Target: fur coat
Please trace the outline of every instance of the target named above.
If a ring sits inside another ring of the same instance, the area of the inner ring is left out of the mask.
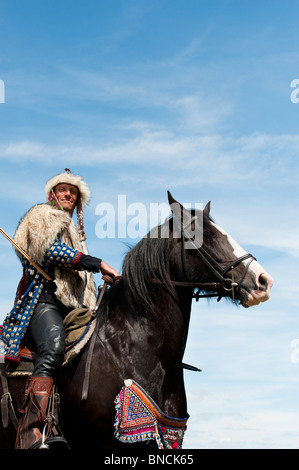
[[[90,309],[94,309],[96,304],[96,288],[92,273],[85,271],[79,271],[75,269],[76,257],[81,253],[88,254],[85,243],[81,241],[76,227],[68,212],[59,210],[48,204],[38,204],[30,209],[21,220],[16,231],[14,238],[15,243],[19,246],[36,262],[47,272],[51,268],[54,273],[54,281],[56,285],[55,295],[64,306],[70,309],[80,308],[84,305]],[[19,347],[27,329],[30,320],[43,288],[45,279],[18,251],[23,267],[23,276],[18,287],[15,304],[12,310],[7,316],[3,325],[2,338],[7,358],[17,360]]]

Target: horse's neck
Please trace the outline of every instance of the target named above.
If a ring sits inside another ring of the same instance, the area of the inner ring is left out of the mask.
[[[111,361],[111,368],[115,371],[117,366],[117,374],[122,381],[130,378],[139,383],[151,396],[158,404],[164,412],[174,415],[184,414],[185,402],[185,397],[182,368],[182,360],[185,347],[189,322],[190,306],[185,306],[183,312],[179,304],[163,293],[160,297],[159,313],[150,315],[145,312],[136,313],[129,304],[124,301],[119,303],[109,314],[110,319],[105,325],[101,335]]]

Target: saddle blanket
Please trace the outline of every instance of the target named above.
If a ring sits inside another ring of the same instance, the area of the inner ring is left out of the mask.
[[[170,417],[166,415],[160,410],[158,406],[144,390],[142,387],[132,380],[128,378],[115,400],[116,417],[115,420],[115,437],[119,440],[125,443],[133,443],[150,440],[156,440],[159,449],[181,449],[187,421],[189,416],[183,419]]]

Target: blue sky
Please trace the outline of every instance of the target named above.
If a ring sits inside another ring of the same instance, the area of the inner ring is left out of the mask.
[[[152,203],[164,203],[168,188],[179,201],[194,204],[212,201],[212,216],[225,229],[271,273],[275,280],[272,297],[268,303],[248,310],[234,307],[224,301],[220,303],[202,301],[194,304],[185,360],[204,370],[199,374],[185,372],[190,418],[184,446],[190,448],[299,448],[298,378],[299,364],[293,341],[299,338],[298,313],[298,190],[299,104],[291,101],[291,82],[299,77],[298,24],[299,3],[291,0],[210,0],[151,0],[92,0],[0,0],[0,79],[5,83],[5,102],[0,104],[0,165],[1,227],[12,237],[21,216],[33,205],[44,200],[44,184],[52,176],[67,167],[87,180],[94,196],[85,213],[89,250],[120,270],[127,242],[134,243],[139,239],[99,239],[95,234],[97,204],[107,202],[117,207],[118,195],[126,195],[127,205],[138,202],[147,207]],[[19,263],[7,241],[3,237],[0,241],[0,322],[11,307],[21,271]],[[127,222],[129,214],[121,214]]]

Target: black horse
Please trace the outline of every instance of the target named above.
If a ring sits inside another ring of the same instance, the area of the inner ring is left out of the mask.
[[[201,211],[185,210],[169,193],[168,197],[173,215],[163,224],[152,231],[128,252],[124,260],[121,280],[108,289],[104,296],[97,314],[97,324],[91,340],[93,346],[88,345],[69,365],[62,368],[59,379],[59,389],[61,400],[61,425],[71,448],[110,449],[127,446],[115,438],[115,400],[126,380],[131,379],[139,385],[149,398],[150,403],[155,402],[163,415],[178,421],[188,416],[182,364],[188,333],[192,299],[204,295],[216,295],[220,297],[230,297],[245,307],[255,305],[268,299],[273,282],[271,276],[265,272],[252,255],[248,254],[227,234],[213,222],[209,215],[210,203]],[[14,446],[15,435],[11,423],[6,430],[0,427],[0,448]],[[16,402],[24,395],[15,379],[9,383],[14,393]],[[83,386],[85,395],[82,401]]]

